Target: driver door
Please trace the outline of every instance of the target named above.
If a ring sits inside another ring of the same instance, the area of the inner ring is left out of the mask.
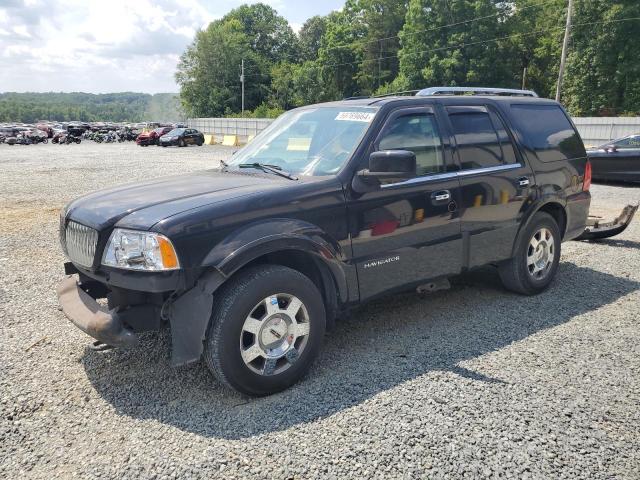
[[[460,188],[453,164],[448,142],[441,136],[436,112],[430,107],[400,109],[391,113],[369,151],[390,150],[410,150],[416,154],[417,176],[405,181],[383,184],[380,189],[359,195],[351,191],[347,204],[352,242],[353,261],[357,268],[361,301],[386,292],[411,285],[418,285],[426,281],[459,273],[462,267],[463,247],[458,209],[460,198]]]

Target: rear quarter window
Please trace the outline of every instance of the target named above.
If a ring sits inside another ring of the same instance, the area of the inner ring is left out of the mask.
[[[511,108],[513,116],[522,133],[524,142],[536,155],[543,162],[549,162],[586,157],[583,143],[564,112],[558,105],[512,104]]]

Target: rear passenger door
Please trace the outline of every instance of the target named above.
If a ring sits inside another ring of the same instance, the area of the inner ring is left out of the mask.
[[[509,258],[520,224],[523,207],[529,196],[535,181],[531,168],[523,159],[515,146],[512,135],[499,113],[489,105],[462,106],[458,105],[445,107],[451,135],[460,169],[459,174],[461,193],[460,210],[461,226],[465,255],[463,265],[470,268]]]

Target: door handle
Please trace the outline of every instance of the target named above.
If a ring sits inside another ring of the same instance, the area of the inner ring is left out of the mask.
[[[518,185],[521,187],[525,187],[530,185],[530,181],[528,177],[522,177],[518,179]]]
[[[443,191],[438,191],[431,194],[431,198],[434,200],[439,202],[449,200],[451,197],[450,192],[447,190],[441,190]]]

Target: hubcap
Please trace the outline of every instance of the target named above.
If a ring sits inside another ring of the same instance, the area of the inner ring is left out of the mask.
[[[529,244],[527,252],[527,267],[530,275],[537,279],[541,279],[545,277],[553,264],[555,249],[553,236],[550,230],[543,227],[534,234]]]
[[[297,359],[306,347],[310,328],[309,317],[306,306],[294,295],[279,293],[270,296],[260,301],[251,311],[245,320],[240,336],[240,349],[243,362],[253,371],[261,375],[271,375],[278,374],[290,367]]]

